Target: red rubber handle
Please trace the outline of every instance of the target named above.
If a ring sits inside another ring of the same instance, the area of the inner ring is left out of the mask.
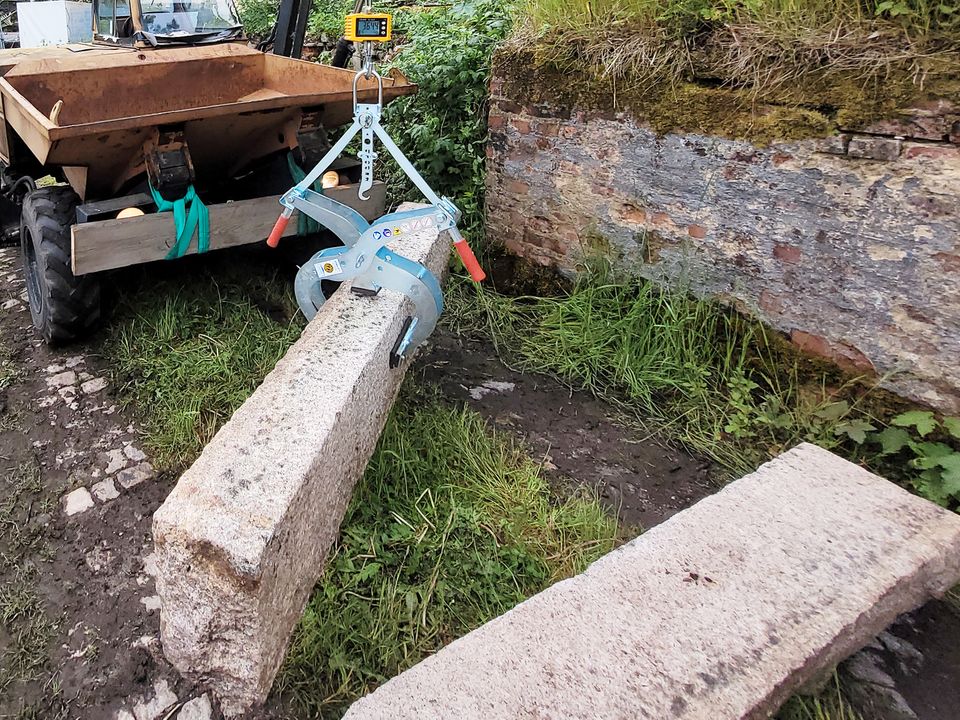
[[[271,232],[267,240],[268,247],[275,248],[277,247],[290,219],[290,216],[285,214],[281,214]]]
[[[487,276],[481,267],[468,243],[464,240],[454,241],[454,246],[465,267],[474,281],[479,283],[483,281]]]

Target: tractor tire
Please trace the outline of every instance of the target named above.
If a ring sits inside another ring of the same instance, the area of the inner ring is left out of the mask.
[[[99,324],[101,304],[99,279],[90,275],[74,277],[71,262],[71,226],[76,223],[76,208],[81,200],[69,186],[54,186],[37,189],[27,194],[23,202],[20,229],[21,253],[32,321],[48,345],[62,345],[82,338],[91,333]]]

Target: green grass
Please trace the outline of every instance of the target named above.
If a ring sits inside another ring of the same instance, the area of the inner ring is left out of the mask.
[[[36,554],[43,558],[47,557],[51,550],[44,544],[42,527],[29,522],[30,516],[50,512],[53,508],[53,494],[42,499],[43,487],[39,467],[34,464],[24,464],[17,467],[0,469],[3,478],[2,493],[0,500],[0,529],[3,539],[0,549],[0,573],[21,566],[23,558]]]
[[[428,390],[407,387],[396,405],[343,523],[340,542],[301,622],[277,687],[308,715],[333,715],[368,689],[562,577],[573,574],[614,546],[617,527],[589,494],[564,499],[552,494],[536,463],[474,413],[448,406]],[[166,467],[178,468],[194,459],[204,443],[252,391],[299,332],[299,322],[273,320],[261,309],[264,301],[286,308],[287,290],[268,269],[238,263],[227,273],[215,276],[203,269],[153,283],[150,291],[126,291],[104,352],[122,380],[121,394],[143,414],[146,444]]]
[[[784,102],[796,103],[795,90],[817,106],[817,88],[827,79],[845,78],[854,86],[922,75],[926,80],[943,75],[957,77],[956,53],[960,47],[960,1],[932,2],[925,0],[578,0],[524,0],[518,30],[512,41],[517,48],[536,48],[538,60],[571,72],[590,69],[605,77],[619,77],[621,91],[636,86],[649,88],[677,85],[699,78],[753,90]],[[812,93],[792,87],[799,83],[812,86]]]
[[[302,321],[294,317],[295,304],[287,282],[281,281],[274,271],[237,259],[230,268],[219,266],[219,272],[198,271],[185,282],[178,276],[162,280],[148,289],[135,288],[122,299],[120,318],[112,327],[103,352],[112,363],[126,401],[142,412],[148,448],[160,467],[179,468],[193,459],[238,406],[246,399],[300,334]],[[267,310],[277,308],[281,319],[275,321]]]
[[[859,713],[854,710],[845,696],[839,678],[835,674],[832,682],[818,696],[812,697],[797,695],[790,699],[781,709],[776,716],[775,720],[864,720]]]
[[[8,639],[5,650],[0,658],[0,694],[7,694],[16,683],[49,680],[48,666],[49,660],[48,648],[57,631],[57,624],[49,618],[33,585],[35,570],[29,566],[18,570],[11,579],[0,587],[0,625]]]
[[[769,24],[783,29],[808,30],[870,22],[878,18],[894,20],[917,32],[926,32],[954,24],[953,14],[959,10],[955,3],[920,0],[737,0],[574,0],[526,0],[522,5],[524,13],[538,26],[549,27],[552,31],[612,28],[625,33],[636,32],[638,28],[664,26],[676,33],[690,32],[708,20],[744,24]]]
[[[663,291],[647,281],[611,281],[602,274],[586,274],[569,292],[555,297],[510,297],[463,283],[454,288],[446,321],[457,331],[480,334],[492,339],[499,352],[520,370],[554,375],[574,387],[584,389],[615,404],[642,421],[652,420],[658,431],[711,458],[737,475],[752,470],[761,462],[804,439],[832,448],[843,440],[843,430],[855,408],[836,397],[844,388],[829,385],[827,376],[804,375],[796,359],[783,352],[762,325],[716,303],[694,299],[684,293]]]
[[[476,413],[447,406],[434,397],[407,393],[398,403],[354,497],[342,528],[340,545],[301,620],[277,688],[293,697],[310,716],[337,717],[346,704],[463,634],[498,615],[557,580],[572,575],[615,545],[616,525],[592,498],[555,498],[536,464],[504,436],[494,433]]]

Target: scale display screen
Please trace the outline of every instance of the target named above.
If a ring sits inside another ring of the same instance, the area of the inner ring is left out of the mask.
[[[357,20],[357,36],[374,38],[378,37],[382,37],[386,35],[386,21],[374,18],[362,18]]]

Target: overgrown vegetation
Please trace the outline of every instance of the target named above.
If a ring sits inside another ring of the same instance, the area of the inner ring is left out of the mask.
[[[510,3],[503,0],[477,0],[422,12],[405,14],[404,29],[408,42],[399,49],[392,63],[420,87],[417,95],[394,102],[387,109],[384,120],[399,145],[437,192],[453,199],[464,213],[462,227],[467,235],[481,237],[486,155],[488,91],[492,53],[495,46],[505,38],[511,27]],[[412,199],[421,199],[391,163],[389,167],[391,187],[395,194],[406,194]]]
[[[837,370],[804,359],[775,332],[729,308],[675,291],[665,291],[643,280],[611,280],[602,272],[586,272],[570,290],[553,296],[512,297],[462,282],[454,286],[445,321],[457,331],[489,338],[503,357],[523,371],[549,374],[615,404],[642,423],[653,423],[656,431],[719,463],[732,476],[739,476],[803,440],[833,450],[911,488],[934,502],[960,511],[960,418],[939,418],[927,411],[894,412],[905,404],[875,389],[876,380],[845,377]]]
[[[949,52],[956,48],[960,8],[955,2],[929,2],[922,0],[682,0],[592,0],[570,3],[563,0],[525,0],[524,11],[527,21],[518,39],[521,43],[534,42],[544,49],[545,57],[562,66],[578,59],[616,75],[665,80],[712,76],[733,82],[769,85],[826,69],[831,73],[883,74],[896,64],[922,64],[937,54],[950,63]]]
[[[524,371],[547,373],[612,402],[644,422],[652,420],[660,432],[717,461],[735,475],[748,471],[764,460],[804,439],[832,448],[840,442],[834,431],[849,417],[850,407],[837,407],[826,378],[814,383],[801,376],[799,364],[783,366],[785,358],[761,325],[714,303],[691,298],[682,293],[663,292],[645,281],[614,281],[601,274],[586,275],[568,292],[559,296],[513,298],[470,286],[459,285],[447,320],[462,332],[480,332],[491,338],[499,351]]]
[[[555,500],[537,464],[504,437],[491,431],[476,413],[447,407],[437,399],[408,393],[396,407],[346,515],[338,549],[302,619],[279,682],[279,689],[291,694],[312,714],[337,718],[344,705],[463,634],[498,615],[557,580],[576,573],[613,546],[617,526],[593,500],[578,498]]]
[[[398,403],[348,511],[337,550],[298,629],[278,687],[311,714],[334,717],[347,702],[452,640],[613,547],[616,527],[590,498],[558,499],[551,494],[535,463],[473,415],[409,388]],[[906,439],[884,428],[885,415],[867,408],[863,386],[806,366],[757,324],[725,309],[640,282],[613,282],[601,274],[586,277],[566,295],[517,298],[454,283],[447,322],[459,331],[487,335],[509,359],[530,372],[548,373],[611,401],[638,420],[741,473],[801,440],[813,441],[889,471],[908,467],[898,478],[956,508],[952,456],[936,444],[958,450],[950,421],[892,419]],[[858,74],[879,72],[890,63],[940,72],[954,30],[952,6],[914,2],[830,3],[807,0],[760,2],[634,0],[566,3],[555,0],[529,0],[526,26],[514,47],[535,48],[534,59],[565,70],[590,65],[616,90],[630,74],[682,83],[709,67],[725,69],[719,80],[777,88],[790,100],[788,79],[810,65]],[[128,296],[108,346],[128,397],[144,411],[149,444],[162,465],[175,468],[190,460],[260,381],[300,331],[286,286],[268,275],[238,274],[160,281],[153,293]],[[462,205],[468,229],[480,229],[490,54],[511,26],[510,2],[482,0],[400,15],[398,25],[409,40],[390,59],[421,87],[419,95],[393,103],[386,116],[393,135],[433,186]],[[781,720],[855,720],[838,689],[835,698],[790,701]],[[311,32],[337,34],[348,3],[331,0],[315,5]],[[242,7],[247,30],[267,34],[276,4],[249,0]],[[774,60],[768,71],[756,62],[765,52]],[[393,170],[394,198],[406,188]],[[719,102],[697,90],[696,103]]]
[[[901,413],[891,419],[889,426],[877,431],[872,426],[868,435],[854,439],[863,445],[861,452],[866,461],[887,477],[904,478],[915,491],[934,502],[960,511],[960,417],[937,418],[931,411],[914,410]]]

